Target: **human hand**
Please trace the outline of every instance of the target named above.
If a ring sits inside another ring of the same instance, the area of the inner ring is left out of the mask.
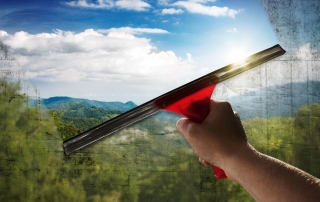
[[[195,155],[199,157],[199,160],[203,165],[208,166],[211,164],[219,167],[226,171],[228,177],[228,160],[244,150],[249,148],[246,136],[238,116],[234,114],[230,104],[222,101],[220,102],[211,100],[210,105],[210,113],[202,123],[196,123],[188,119],[182,118],[177,123],[177,127],[180,132],[187,140],[190,145],[193,149]]]
[[[279,160],[256,151],[248,142],[240,120],[234,113],[228,102],[219,102],[211,100],[210,107],[210,113],[201,124],[193,122],[188,119],[180,119],[177,123],[177,127],[180,132],[186,139],[194,151],[194,154],[199,157],[200,162],[206,166],[213,165],[217,166],[224,170],[228,178],[241,184],[256,201],[317,201],[320,196],[320,180],[299,169]]]

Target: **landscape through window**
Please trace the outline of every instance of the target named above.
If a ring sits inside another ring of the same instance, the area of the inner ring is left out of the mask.
[[[12,31],[4,21],[15,13],[8,12],[0,18],[0,191],[0,201],[162,201],[255,201],[240,185],[229,180],[215,180],[212,170],[201,165],[184,138],[178,132],[175,125],[180,115],[164,111],[158,113],[121,130],[112,135],[68,156],[64,154],[62,145],[63,141],[115,117],[173,88],[210,71],[205,67],[193,75],[191,69],[200,64],[192,60],[200,60],[200,56],[193,58],[191,54],[184,58],[178,58],[179,49],[168,45],[163,36],[157,36],[150,41],[147,34],[169,34],[182,33],[172,27],[173,33],[163,33],[171,27],[160,29],[124,27],[107,30],[89,29],[82,31],[69,32],[58,30],[54,33],[35,34],[40,30],[30,30],[29,33]],[[288,1],[277,2],[266,0],[256,1],[265,14],[279,43],[288,53],[228,80],[218,84],[212,96],[213,99],[229,101],[235,111],[239,113],[250,143],[258,150],[295,166],[319,178],[320,173],[320,100],[319,23],[319,3],[311,1],[300,4],[296,2],[289,5]],[[128,16],[151,10],[156,6],[147,1],[140,1],[140,7],[120,7],[125,5],[83,1],[67,1],[58,8],[64,9],[75,8],[80,10],[82,16],[102,7],[96,14],[100,16],[114,7],[115,12],[129,12]],[[163,10],[153,10],[162,21],[175,19],[164,16],[194,15],[208,24],[207,19],[194,13],[183,6],[175,7],[167,1],[158,1],[157,6]],[[106,64],[106,69],[100,71],[101,55],[96,55],[96,61],[87,66],[86,56],[92,62],[90,55],[100,51],[106,56],[114,54],[113,63],[117,70],[108,69],[110,64]],[[88,37],[85,45],[92,44],[92,51],[86,47],[69,45],[67,50],[58,50],[56,41],[59,37],[60,43],[67,43],[72,37],[80,39],[83,35]],[[168,61],[152,67],[157,70],[155,75],[149,68],[125,69],[129,66],[143,65],[147,60]],[[246,4],[241,5],[227,2],[230,6],[239,7],[229,18],[241,18],[241,13],[250,11]],[[96,92],[86,90],[93,88],[94,84],[107,86],[103,92],[113,100],[100,99]],[[64,63],[68,54],[78,61],[73,69]],[[138,53],[145,51],[144,46],[149,47],[151,52],[146,52],[149,58],[140,63],[141,58]],[[97,41],[98,37],[107,46],[109,50],[101,50]],[[220,4],[205,0],[201,5],[207,7]],[[231,28],[223,34],[237,33],[240,28]],[[177,52],[161,51],[165,44]],[[180,79],[173,80],[181,71],[185,71]],[[117,42],[104,41],[107,35]],[[60,67],[46,67],[46,62]],[[87,96],[79,96],[82,89]],[[118,83],[128,81],[130,86]],[[165,72],[179,65],[170,73]],[[50,95],[51,91],[58,96],[42,96]],[[176,6],[182,2],[192,1],[176,1]],[[32,42],[37,42],[36,47],[31,46]],[[204,61],[211,56],[202,56]],[[8,8],[13,8],[14,4],[8,4]],[[156,43],[160,51],[154,50]],[[25,37],[31,42],[21,40]],[[159,83],[157,88],[152,82]],[[122,46],[125,41],[128,48]],[[46,56],[46,61],[39,59]],[[78,78],[82,82],[75,83]],[[117,89],[109,92],[112,87]],[[46,47],[51,45],[52,49]]]

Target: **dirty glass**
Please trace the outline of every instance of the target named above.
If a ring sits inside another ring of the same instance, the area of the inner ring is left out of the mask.
[[[71,98],[65,103],[58,99],[42,99],[37,87],[28,80],[22,66],[16,59],[9,46],[1,42],[0,47],[0,195],[0,201],[210,201],[254,201],[243,188],[229,180],[215,180],[211,169],[201,165],[186,142],[177,131],[175,125],[180,116],[172,113],[161,112],[124,129],[111,136],[68,156],[63,154],[62,141],[114,117],[136,106],[133,102],[122,103],[115,102],[107,106],[101,102],[92,107],[88,100]],[[319,15],[320,4],[316,1],[283,1],[261,0],[260,2],[276,35],[280,45],[287,51],[285,55],[261,65],[245,73],[218,84],[212,96],[213,99],[229,101],[235,111],[239,113],[250,143],[260,151],[289,163],[315,176],[320,177],[320,68],[319,58],[320,38],[318,30],[320,30]]]

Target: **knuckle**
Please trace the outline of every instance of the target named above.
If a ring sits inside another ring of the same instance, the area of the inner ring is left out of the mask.
[[[219,104],[222,104],[220,105],[226,108],[231,108],[231,104],[227,101],[223,101]]]
[[[219,103],[219,108],[225,111],[232,111],[233,113],[233,111],[232,107],[230,103],[226,101],[223,101]]]
[[[218,101],[216,101],[212,102],[212,106],[214,107],[221,108],[221,107],[226,108],[231,108],[231,105],[228,101],[222,100]]]

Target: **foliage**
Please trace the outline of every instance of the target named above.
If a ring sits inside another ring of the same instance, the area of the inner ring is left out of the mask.
[[[294,119],[287,117],[274,117],[266,119],[257,117],[244,121],[243,125],[247,134],[248,139],[251,144],[259,151],[289,163],[291,163],[293,149],[292,147],[294,143],[294,130],[293,125]]]
[[[61,118],[63,115],[63,113],[61,112],[57,112],[50,110],[48,112],[56,126],[60,134],[62,139],[65,140],[70,138],[80,133],[80,131],[77,127],[72,124],[68,123],[64,123],[61,119]]]
[[[78,103],[74,103],[70,102],[72,103],[66,103],[55,106],[49,109],[56,112],[61,112],[67,117],[89,118],[99,119],[103,120],[108,119],[114,115],[115,114],[117,115],[122,113],[125,111],[117,110],[107,110],[101,107],[90,106],[90,107],[83,105],[85,104]]]
[[[316,104],[314,103],[309,106],[305,106],[299,109],[296,113],[296,117],[294,122],[295,134],[295,144],[293,144],[293,151],[294,153],[293,164],[302,169],[320,178],[320,168],[319,170],[320,161],[320,104]]]
[[[248,137],[249,142],[260,151],[291,164],[317,177],[320,177],[320,104],[315,103],[308,106],[307,105],[302,107],[295,113],[295,117],[273,117],[266,119],[256,117],[252,119],[246,120],[243,124]]]
[[[88,107],[82,104],[78,103],[63,103],[50,108],[49,113],[58,128],[63,140],[68,139],[97,125],[110,119],[124,112],[123,111],[117,110],[107,110],[103,108],[99,107],[93,107],[95,106]]]
[[[135,186],[131,186],[123,192],[123,184],[114,183],[114,181],[124,182],[127,179],[128,173],[126,169],[120,167],[116,167],[111,164],[99,162],[95,157],[88,156],[81,154],[75,156],[71,158],[63,156],[62,145],[63,134],[59,134],[57,128],[67,134],[69,131],[78,130],[67,124],[62,123],[59,119],[60,113],[54,112],[50,112],[54,120],[49,117],[41,117],[39,108],[26,106],[27,97],[19,93],[20,88],[19,83],[11,83],[4,79],[0,79],[0,114],[1,118],[0,127],[1,130],[0,135],[0,201],[103,201],[136,201],[138,194]],[[99,188],[90,188],[94,179],[95,183],[94,186],[99,185]]]
[[[178,117],[174,116],[166,120],[163,115],[150,117],[132,126],[120,131],[108,138],[69,156],[64,156],[61,142],[121,112],[105,111],[99,108],[86,107],[78,104],[61,105],[48,111],[48,116],[43,116],[39,108],[26,106],[28,97],[19,93],[20,87],[18,83],[11,83],[5,80],[0,80],[0,171],[0,201],[254,201],[240,185],[228,180],[215,180],[211,169],[201,165],[186,142],[175,129],[175,122]],[[292,164],[318,177],[320,176],[320,104],[314,104],[301,107],[296,113],[295,117],[278,117],[262,118],[256,117],[243,122],[250,143],[260,151]]]

